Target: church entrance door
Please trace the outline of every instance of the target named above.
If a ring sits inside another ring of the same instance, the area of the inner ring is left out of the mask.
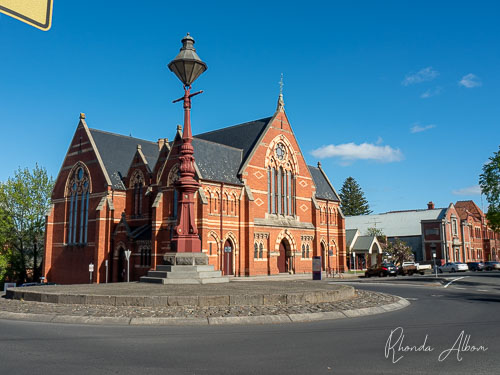
[[[278,267],[279,273],[285,273],[289,271],[289,263],[290,258],[288,254],[287,254],[289,249],[288,242],[287,244],[286,240],[282,240],[279,247],[279,254],[277,263]]]
[[[124,282],[126,279],[126,263],[125,250],[122,248],[119,249],[118,268],[118,282]]]
[[[233,275],[233,247],[232,243],[228,240],[225,241],[224,248],[223,263],[222,267],[223,271],[223,275]]]

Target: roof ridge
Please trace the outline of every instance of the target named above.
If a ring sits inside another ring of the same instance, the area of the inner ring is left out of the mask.
[[[239,124],[229,126],[214,130],[202,133],[197,134],[193,137],[198,137],[198,136],[210,134],[218,132],[225,130],[234,128],[250,124],[250,123],[259,122],[265,122],[265,120],[270,121],[268,120],[272,118],[272,116],[268,116],[270,117],[261,118],[261,119],[254,120]]]
[[[154,144],[155,144],[156,146],[157,142],[155,142],[139,138],[116,133],[111,132],[93,128],[89,128],[89,130],[98,132],[115,136],[117,136],[132,139],[134,139],[149,143]]]
[[[217,142],[212,141],[203,139],[204,138],[198,138],[196,135],[192,137],[195,138],[196,138],[197,141],[200,141],[214,144],[228,148],[229,148],[243,152],[243,149],[231,146]]]

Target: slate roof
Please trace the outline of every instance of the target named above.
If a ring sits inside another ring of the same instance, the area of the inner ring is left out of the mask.
[[[152,142],[136,138],[107,132],[95,129],[89,129],[90,132],[110,178],[114,189],[125,190],[121,177],[126,175],[130,166],[139,143],[151,170],[154,168],[159,154],[157,142]]]
[[[242,160],[242,150],[235,148],[201,139],[193,138],[193,143],[195,162],[201,174],[201,178],[207,180],[224,182],[233,184],[242,185],[242,183],[237,176],[238,171]]]
[[[418,236],[422,235],[421,228],[421,220],[442,220],[445,216],[447,208],[439,208],[428,210],[417,210],[393,212],[372,215],[346,216],[345,220],[346,230],[351,229],[359,229],[362,235],[366,235],[368,228],[376,227],[377,229],[381,229],[384,234],[389,237]]]
[[[241,181],[238,177],[238,172],[241,166],[246,160],[272,117],[261,119],[193,136],[194,157],[202,179],[233,184],[242,185]],[[95,129],[89,129],[103,162],[105,168],[111,180],[114,189],[125,190],[122,180],[126,175],[139,144],[152,171],[159,157],[158,143]],[[316,198],[339,201],[339,198],[319,168],[308,166],[316,188]]]
[[[331,201],[335,201],[339,202],[340,200],[328,181],[325,177],[320,169],[313,166],[307,166],[310,172],[316,187],[316,197],[322,199],[326,199]]]
[[[242,150],[242,163],[246,160],[257,141],[272,117],[265,118],[245,123],[216,130],[196,135],[194,137],[237,148]]]

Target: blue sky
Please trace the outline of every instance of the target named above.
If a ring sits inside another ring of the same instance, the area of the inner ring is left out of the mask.
[[[188,32],[195,38],[198,54],[208,65],[208,70],[195,83],[193,89],[204,89],[204,94],[194,99],[192,115],[193,130],[195,134],[272,115],[276,106],[280,75],[284,74],[284,95],[286,112],[308,163],[315,165],[319,159],[338,191],[347,176],[353,176],[361,186],[374,212],[422,208],[431,200],[440,208],[458,200],[473,199],[481,206],[477,185],[482,166],[498,148],[500,137],[500,22],[500,3],[493,1],[349,1],[284,3],[280,2],[217,2],[55,1],[51,31],[43,32],[2,14],[0,18],[0,157],[0,180],[5,180],[19,167],[33,167],[36,161],[56,176],[78,121],[79,112],[85,112],[90,127],[152,140],[173,136],[177,124],[182,123],[182,107],[170,102],[182,95],[182,86],[165,65],[178,53],[181,38]]]

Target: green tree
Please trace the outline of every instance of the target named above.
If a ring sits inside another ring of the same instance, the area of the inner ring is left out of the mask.
[[[53,186],[53,179],[47,175],[46,170],[36,165],[33,170],[18,168],[13,178],[9,178],[5,183],[0,182],[0,247],[7,256],[12,269],[6,271],[11,273],[14,280],[20,282],[27,281],[29,273],[37,282],[41,274],[41,264],[44,247],[45,214],[50,205],[50,197]]]
[[[387,238],[386,236],[381,229],[373,227],[367,228],[366,235],[370,236],[374,236],[378,238],[377,239],[381,246],[384,252],[387,247]]]
[[[341,204],[341,208],[345,216],[367,215],[373,212],[369,209],[369,205],[367,201],[361,188],[354,178],[348,177],[344,182],[340,192]]]
[[[489,162],[483,166],[483,172],[480,176],[479,181],[482,193],[485,195],[489,205],[486,216],[490,227],[495,231],[500,231],[500,145],[499,147],[499,151],[495,152],[492,157],[489,158]]]
[[[391,257],[393,261],[396,265],[401,265],[404,261],[413,261],[413,254],[410,247],[403,241],[397,238],[396,238],[394,242],[390,242],[385,250],[386,253]]]

